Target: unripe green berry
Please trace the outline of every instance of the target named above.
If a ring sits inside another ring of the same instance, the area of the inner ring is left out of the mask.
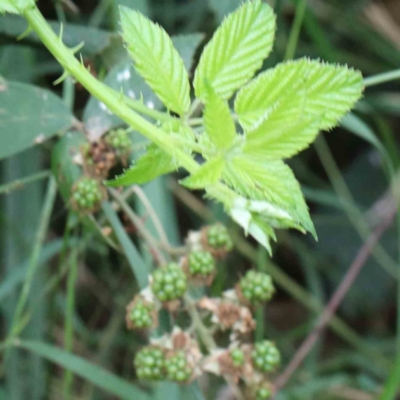
[[[246,273],[246,274],[241,280],[239,284],[240,290],[245,300],[251,303],[253,303],[269,301],[272,297],[275,291],[272,281],[272,279],[268,274],[251,270]]]
[[[157,347],[152,346],[148,346],[139,351],[136,355],[134,363],[137,375],[139,379],[150,380],[163,380],[165,377],[165,358],[164,351]]]
[[[203,277],[206,277],[212,274],[215,270],[215,262],[214,258],[210,252],[206,251],[194,251],[190,253],[188,260],[188,268],[191,275],[199,275]]]
[[[166,360],[166,370],[167,378],[172,381],[176,382],[181,383],[188,381],[191,377],[193,373],[193,369],[189,364],[183,351],[179,351],[171,356]]]
[[[269,341],[264,341],[256,344],[251,354],[253,363],[256,368],[262,372],[271,372],[275,370],[279,366],[281,358],[279,351],[273,342]]]
[[[267,400],[271,398],[272,396],[272,392],[270,388],[266,387],[262,387],[256,390],[256,400]]]
[[[186,290],[187,286],[187,278],[184,272],[180,267],[180,266],[174,263],[170,263],[165,266],[160,268],[153,273],[152,278],[153,276],[152,288],[153,292],[158,299],[163,302],[166,302],[178,299],[183,296]]]
[[[73,188],[72,195],[72,199],[76,209],[83,211],[88,211],[92,210],[98,206],[103,198],[103,193],[101,189],[100,183],[95,179],[87,177],[84,177],[75,184]]]
[[[127,323],[129,328],[134,329],[142,329],[149,328],[153,325],[154,321],[153,314],[154,310],[151,304],[146,303],[141,299],[136,300],[138,301],[133,302],[131,306],[128,307],[127,314]]]
[[[216,250],[222,250],[227,252],[233,249],[233,243],[231,238],[227,229],[224,225],[220,224],[216,224],[211,226],[207,230],[207,244],[212,248]]]
[[[245,357],[244,352],[240,349],[232,349],[230,353],[234,367],[240,367],[244,365],[245,361]]]
[[[132,143],[126,130],[120,129],[116,130],[113,130],[108,133],[105,139],[117,152],[124,153],[130,152],[132,145]]]

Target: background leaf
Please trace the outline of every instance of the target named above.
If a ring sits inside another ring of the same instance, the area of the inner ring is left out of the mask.
[[[72,131],[64,135],[52,149],[51,160],[51,165],[52,171],[57,181],[60,192],[66,203],[69,203],[71,196],[71,190],[73,185],[83,174],[82,166],[78,165],[77,161],[81,156],[81,147],[88,143],[82,132]]]
[[[205,94],[205,85],[209,84],[222,98],[227,99],[241,86],[247,82],[261,66],[263,61],[271,51],[273,43],[275,30],[275,17],[271,7],[259,0],[246,2],[237,10],[226,18],[204,50],[195,73],[194,85],[197,98],[203,98]]]
[[[18,346],[41,356],[54,363],[59,365],[110,393],[123,399],[129,400],[133,398],[140,400],[150,400],[152,397],[133,385],[100,367],[89,362],[79,357],[53,346],[44,343],[31,341],[19,341]]]
[[[209,5],[215,14],[219,23],[220,22],[222,21],[226,15],[230,13],[240,6],[243,2],[242,0],[226,0],[222,1],[218,0],[208,0]]]
[[[121,22],[124,40],[127,44],[128,51],[135,63],[135,69],[142,76],[168,109],[182,115],[188,110],[190,103],[190,87],[187,72],[182,60],[165,30],[158,25],[154,23],[138,12],[121,6]]]
[[[62,100],[52,92],[33,86],[16,82],[0,81],[0,159],[9,156],[33,146],[44,141],[57,133],[67,129],[73,124],[74,118],[68,108]]]

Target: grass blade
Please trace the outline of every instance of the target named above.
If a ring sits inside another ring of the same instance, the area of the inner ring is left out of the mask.
[[[31,341],[20,341],[18,340],[15,345],[37,354],[53,363],[57,364],[101,388],[110,393],[123,399],[150,400],[152,397],[135,386],[107,371],[106,370],[70,353],[64,351],[54,346],[39,342]]]

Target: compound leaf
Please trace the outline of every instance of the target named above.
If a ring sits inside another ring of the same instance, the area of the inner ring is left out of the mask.
[[[188,77],[183,61],[174,47],[170,38],[163,28],[152,22],[147,18],[138,12],[125,7],[120,7],[121,13],[121,23],[123,31],[123,37],[127,45],[128,51],[135,63],[135,69],[142,76],[168,109],[182,115],[187,111],[190,105],[190,89]]]
[[[201,56],[200,61],[195,73],[194,84],[196,96],[204,99],[207,84],[211,85],[216,92],[224,99],[228,99],[236,90],[248,81],[261,66],[263,61],[269,54],[272,48],[275,31],[275,17],[271,7],[259,0],[255,0],[246,2],[234,12],[228,15],[205,48]]]
[[[261,74],[246,86],[238,93],[235,103],[235,110],[242,126],[248,134],[249,140],[251,135],[259,137],[273,131],[275,136],[274,141],[281,140],[280,149],[275,156],[288,157],[308,146],[313,140],[320,129],[329,129],[335,126],[340,120],[354,105],[361,96],[363,89],[363,81],[361,73],[343,66],[331,65],[308,59],[303,59],[283,63]],[[285,129],[291,130],[291,134],[285,133]],[[296,133],[296,124],[301,128]],[[283,150],[287,143],[287,151]]]
[[[301,191],[299,184],[290,168],[280,160],[260,163],[259,161],[245,155],[241,155],[233,158],[226,165],[224,169],[223,176],[224,181],[239,194],[248,199],[259,201],[265,201],[283,210],[289,214],[293,220],[305,229],[309,231],[315,236],[315,230],[309,214],[308,209]]]
[[[311,118],[301,117],[299,120],[295,120],[288,124],[274,123],[269,123],[267,121],[254,131],[249,133],[245,137],[245,144],[242,151],[249,156],[263,160],[274,160],[287,158],[294,155],[314,141],[315,137],[318,135],[321,118]]]
[[[236,131],[234,122],[231,115],[228,103],[220,98],[214,91],[212,88],[208,88],[205,103],[204,120],[205,132],[207,139],[211,141],[217,149],[226,149],[231,146],[236,136]]]
[[[225,161],[222,157],[217,157],[208,161],[201,166],[197,172],[191,175],[187,178],[181,181],[180,183],[185,186],[192,189],[201,189],[205,187],[214,183],[218,182],[221,177]]]
[[[177,169],[176,163],[174,162],[173,158],[168,155],[158,147],[154,145],[150,145],[147,152],[143,155],[134,163],[132,167],[127,170],[115,179],[107,182],[107,186],[127,186],[135,184],[142,184],[152,180],[159,176],[173,171]]]

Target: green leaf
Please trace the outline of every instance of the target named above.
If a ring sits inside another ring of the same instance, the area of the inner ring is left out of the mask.
[[[361,73],[343,66],[332,65],[309,59],[302,59],[283,63],[274,68],[264,72],[239,91],[235,103],[235,110],[242,126],[248,132],[263,132],[267,134],[269,130],[286,125],[292,126],[305,120],[313,121],[320,118],[319,129],[329,129],[335,126],[340,120],[354,105],[361,96],[363,91],[363,81]],[[298,140],[298,151],[306,147],[310,142],[310,135],[306,134],[303,145],[301,137]]]
[[[173,171],[177,169],[177,166],[173,159],[158,147],[154,145],[150,145],[147,152],[142,156],[127,170],[124,173],[113,180],[106,182],[107,186],[117,187],[118,186],[127,186],[135,184],[142,184],[152,180],[159,176]]]
[[[35,6],[35,1],[33,0],[0,0],[0,13],[4,13],[7,12],[12,13],[21,14],[27,9]]]
[[[195,73],[194,84],[196,96],[204,99],[207,84],[211,85],[216,92],[224,99],[230,98],[235,91],[249,80],[262,65],[263,60],[267,57],[272,48],[275,31],[275,17],[271,7],[259,0],[246,1],[240,8],[226,18],[204,50]]]
[[[228,103],[220,98],[211,87],[207,88],[207,93],[205,101],[204,122],[206,138],[212,142],[218,150],[227,149],[233,144],[236,135],[236,130],[234,122],[231,115]]]
[[[179,182],[185,186],[192,189],[202,189],[219,181],[221,177],[223,169],[225,162],[222,157],[217,157],[206,162],[201,166],[197,172],[191,175],[187,178]]]
[[[102,368],[87,361],[82,358],[62,350],[54,346],[39,342],[33,341],[18,341],[17,346],[37,354],[58,365],[66,369],[71,371],[76,375],[95,385],[113,395],[126,400],[130,399],[141,400],[150,400],[152,397],[137,387],[124,380]]]
[[[182,60],[165,30],[158,25],[152,22],[138,12],[125,7],[121,7],[121,23],[123,31],[123,38],[127,44],[128,52],[135,62],[135,69],[142,76],[168,109],[172,110],[180,115],[184,115],[189,108],[190,104],[190,89],[188,75]]]
[[[293,173],[289,167],[280,160],[262,163],[250,157],[242,155],[233,158],[226,165],[223,174],[224,181],[239,194],[248,199],[259,201],[265,201],[273,205],[278,207],[288,213],[293,221],[316,236],[314,227],[309,214],[308,209],[301,191],[300,186]]]
[[[48,139],[57,133],[66,130],[73,124],[74,118],[70,111],[63,101],[52,92],[35,87],[30,85],[6,81],[0,79],[0,159],[6,157],[10,156],[42,142]]]
[[[319,132],[320,118],[313,119],[304,117],[293,121],[287,124],[275,123],[268,124],[268,120],[256,130],[245,135],[245,144],[242,151],[250,157],[258,158],[263,161],[281,159],[290,157],[294,155],[314,141]]]
[[[88,143],[83,133],[75,131],[72,131],[63,136],[52,149],[51,156],[51,167],[53,174],[55,177],[61,194],[65,202],[69,203],[71,196],[71,190],[73,185],[83,174],[83,170],[82,166],[78,164],[78,161],[81,157],[81,147]]]
[[[123,92],[124,94],[132,99],[142,99],[144,103],[150,108],[161,110],[163,107],[161,102],[144,80],[135,70],[130,59],[126,58],[114,65],[104,80],[105,84],[119,92]],[[99,102],[96,98],[91,97],[84,111],[84,116],[85,128],[88,130],[91,137],[99,137],[110,129],[123,124],[121,120],[110,112],[103,103]],[[193,34],[173,36],[172,41],[175,47],[181,56],[187,69],[190,70],[192,64],[195,51],[204,36],[198,33]]]

